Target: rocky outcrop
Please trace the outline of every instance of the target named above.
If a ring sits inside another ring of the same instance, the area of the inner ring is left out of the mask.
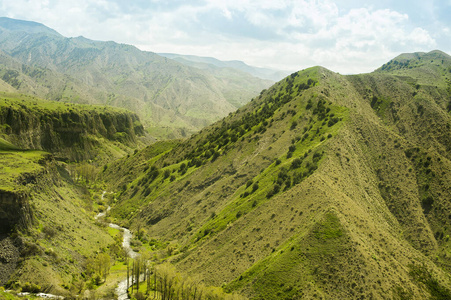
[[[144,134],[144,130],[136,114],[122,110],[116,110],[105,108],[91,108],[69,104],[54,103],[55,107],[47,108],[49,104],[44,108],[32,102],[24,101],[24,103],[7,99],[6,105],[0,107],[0,130],[6,135],[8,140],[17,146],[28,149],[38,149],[50,152],[61,158],[73,161],[92,159],[98,154],[103,138],[113,143],[117,142],[129,147],[136,146],[138,136]]]
[[[0,235],[0,285],[5,285],[11,275],[15,271],[20,257],[21,239],[17,238],[16,239],[2,235]]]

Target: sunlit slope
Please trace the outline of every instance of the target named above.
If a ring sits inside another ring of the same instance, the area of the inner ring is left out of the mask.
[[[451,124],[449,78],[450,57],[443,53],[417,54],[433,66],[423,65],[427,72],[413,66],[400,73],[387,71],[351,76],[342,76],[320,67],[300,71],[279,82],[233,114],[180,144],[157,144],[109,166],[104,173],[104,178],[119,185],[122,194],[112,212],[115,217],[131,224],[144,223],[152,237],[170,241],[177,250],[173,260],[180,268],[201,276],[208,283],[222,285],[256,299],[299,298],[407,298],[450,297],[449,266],[449,242],[451,199],[450,128]]]

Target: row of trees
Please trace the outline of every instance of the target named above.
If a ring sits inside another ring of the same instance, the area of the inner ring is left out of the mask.
[[[154,265],[150,265],[150,261],[144,259],[140,257],[133,260],[127,264],[127,284],[130,288],[129,291],[133,298],[139,300],[151,299],[166,300],[205,300],[209,299],[214,300],[240,300],[245,298],[236,294],[228,294],[218,287],[206,287],[200,280],[194,279],[176,272],[175,267],[169,264]]]
[[[98,170],[98,168],[91,164],[87,162],[83,163],[82,163],[74,165],[70,165],[68,168],[71,178],[75,181],[79,181],[87,183],[95,181],[97,176]]]

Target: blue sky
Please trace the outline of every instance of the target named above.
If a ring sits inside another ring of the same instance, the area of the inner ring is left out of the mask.
[[[200,0],[194,1],[146,0],[101,0],[97,1],[75,0],[0,0],[0,16],[41,22],[68,37],[81,36],[98,40],[109,40],[134,45],[143,50],[158,52],[168,52],[215,57],[222,60],[241,60],[252,65],[293,71],[316,65],[320,65],[342,74],[370,72],[397,55],[404,52],[428,51],[438,49],[451,55],[451,0],[410,1],[398,0],[359,1],[353,0],[332,1],[288,0]]]

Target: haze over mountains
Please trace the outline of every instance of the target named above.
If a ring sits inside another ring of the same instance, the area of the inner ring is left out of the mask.
[[[160,55],[177,61],[184,64],[189,65],[203,69],[211,69],[217,67],[221,69],[225,68],[230,69],[236,69],[250,74],[257,77],[274,81],[278,81],[284,78],[289,72],[278,71],[270,69],[264,68],[253,67],[248,65],[243,62],[239,61],[221,61],[211,57],[202,57],[190,55],[185,55],[170,53],[157,53]]]
[[[222,68],[213,73],[208,70],[191,67],[149,52],[143,52],[132,46],[110,42],[93,41],[82,37],[66,38],[42,24],[5,18],[0,18],[1,77],[20,92],[39,96],[47,99],[68,102],[90,104],[104,104],[127,108],[137,113],[147,127],[150,134],[158,138],[186,136],[224,116],[246,103],[249,99],[273,83],[234,69],[223,72]]]
[[[230,67],[236,63],[219,62],[213,59],[167,54],[180,62],[129,46],[77,38],[66,38],[40,24],[0,18],[0,68],[0,225],[0,283],[15,291],[45,291],[72,297],[76,295],[114,298],[114,288],[129,272],[129,262],[121,248],[121,233],[94,219],[95,215],[111,206],[106,220],[131,229],[134,234],[132,245],[144,258],[133,261],[133,274],[144,260],[156,276],[144,287],[153,291],[146,296],[130,291],[136,298],[163,295],[169,299],[194,298],[203,290],[202,299],[334,299],[451,299],[451,56],[440,51],[401,54],[371,73],[344,76],[322,67],[314,67],[296,72],[252,96],[243,97],[267,82]],[[203,128],[184,140],[165,140],[137,149],[144,131],[138,115],[151,134],[176,137]],[[62,101],[123,106],[135,112],[101,106],[86,106]],[[210,125],[220,112],[226,117]],[[156,281],[168,283],[169,287],[157,286]],[[218,287],[208,290],[205,285]]]

